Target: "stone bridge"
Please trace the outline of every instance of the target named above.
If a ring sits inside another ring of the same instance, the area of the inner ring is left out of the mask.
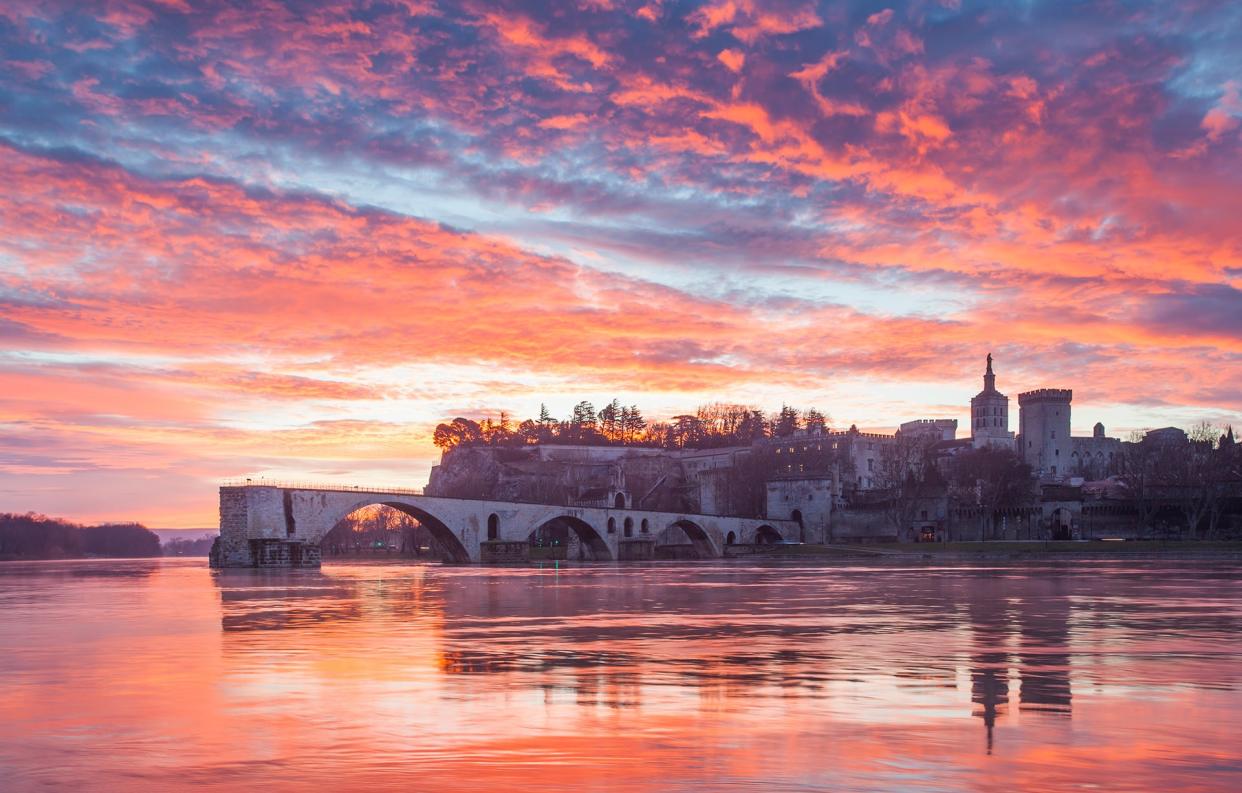
[[[347,487],[287,486],[264,483],[220,487],[220,536],[210,558],[213,567],[319,566],[319,542],[340,520],[362,507],[380,504],[400,510],[420,521],[445,551],[447,561],[466,563],[525,558],[524,549],[535,531],[559,529],[570,538],[571,558],[596,561],[650,559],[659,546],[678,546],[698,558],[720,557],[725,546],[771,543],[800,536],[797,522],[676,513],[627,508],[619,504],[615,507],[571,506],[437,497],[404,490],[382,491]]]

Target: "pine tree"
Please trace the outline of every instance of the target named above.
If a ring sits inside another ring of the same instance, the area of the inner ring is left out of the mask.
[[[607,440],[612,441],[618,439],[620,434],[618,423],[621,411],[619,400],[614,399],[611,403],[599,411],[599,417],[600,430]]]
[[[647,426],[647,422],[642,416],[637,405],[632,405],[629,410],[629,423],[628,430],[632,440],[637,441],[641,436]]]

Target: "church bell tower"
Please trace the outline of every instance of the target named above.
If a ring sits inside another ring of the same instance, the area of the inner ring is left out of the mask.
[[[974,447],[997,446],[1013,448],[1014,434],[1008,430],[1008,397],[996,389],[992,355],[988,353],[986,361],[986,368],[983,378],[983,390],[971,400],[971,436]]]

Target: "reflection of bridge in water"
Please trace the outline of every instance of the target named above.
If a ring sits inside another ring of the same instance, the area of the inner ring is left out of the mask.
[[[320,565],[319,542],[339,521],[359,509],[376,504],[394,508],[417,519],[444,550],[446,561],[465,563],[488,561],[517,561],[524,558],[531,537],[558,533],[569,540],[570,558],[587,561],[633,560],[652,559],[661,546],[675,546],[694,558],[722,557],[725,546],[762,544],[799,536],[797,522],[630,509],[621,493],[612,506],[572,506],[426,496],[414,490],[288,485],[260,482],[220,487],[220,537],[211,557],[215,567],[312,567]]]

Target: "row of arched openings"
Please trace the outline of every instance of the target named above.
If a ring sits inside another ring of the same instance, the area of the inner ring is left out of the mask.
[[[630,517],[625,517],[623,524],[623,536],[627,538],[633,537],[634,520]],[[610,535],[616,533],[617,524],[615,517],[609,517],[607,525],[607,531]],[[640,529],[641,534],[649,534],[649,521],[645,518],[641,520]]]
[[[447,561],[468,562],[470,557],[453,531],[434,517],[411,505],[396,503],[383,503],[415,518],[442,546]],[[608,549],[599,535],[587,524],[579,520],[562,517],[548,524],[559,523],[562,530],[576,532],[593,555],[587,558],[605,559],[610,558]],[[711,555],[710,540],[701,527],[687,521],[679,521],[673,525],[682,530],[701,555]],[[755,544],[765,544],[780,542],[782,537],[772,526],[764,525],[756,529]],[[486,536],[489,541],[499,541],[500,516],[492,512],[486,520]],[[635,518],[625,517],[620,525],[624,537],[629,538],[635,536]],[[649,535],[651,530],[648,519],[642,518],[638,527],[640,535]],[[607,524],[607,532],[614,535],[617,531],[618,525],[616,517],[609,517]],[[740,538],[730,530],[724,539],[726,545],[734,545]],[[795,512],[793,519],[799,522],[801,515]]]

